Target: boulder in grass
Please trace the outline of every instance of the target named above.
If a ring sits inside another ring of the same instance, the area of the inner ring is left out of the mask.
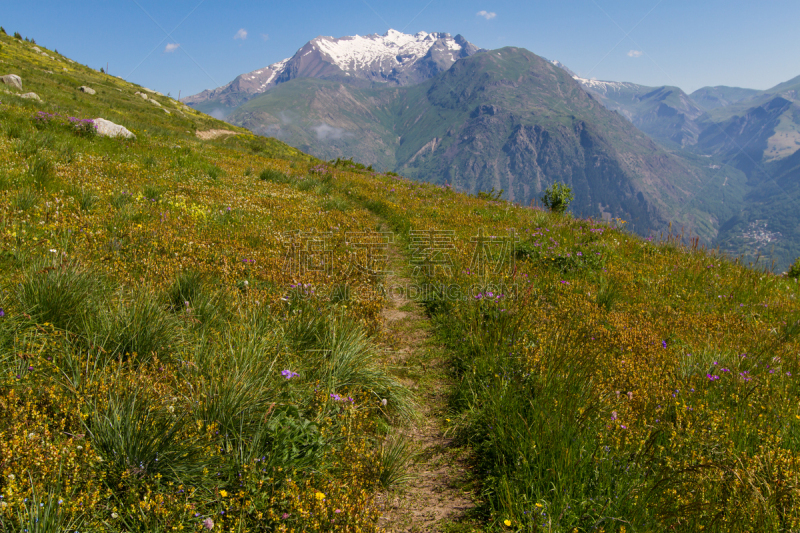
[[[32,92],[28,92],[20,95],[21,98],[30,99],[37,101],[41,101],[41,99],[36,93]]]
[[[145,100],[148,100],[148,96],[146,94],[137,91],[136,93],[135,91],[135,95],[139,96]]]
[[[13,74],[7,74],[9,75],[0,76],[0,83],[6,84],[15,87],[20,90],[22,90],[22,82],[21,78],[17,75]]]
[[[90,95],[95,95],[96,91],[93,89],[87,86],[82,86],[78,87],[78,91],[80,91]]]
[[[126,128],[103,118],[97,118],[92,120],[96,126],[97,134],[101,136],[116,137],[122,137],[130,139],[136,139],[135,135]]]

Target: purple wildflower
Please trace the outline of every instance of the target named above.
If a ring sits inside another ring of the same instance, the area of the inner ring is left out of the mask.
[[[281,372],[281,374],[285,379],[289,380],[293,378],[298,376],[299,374],[290,370],[286,369]]]

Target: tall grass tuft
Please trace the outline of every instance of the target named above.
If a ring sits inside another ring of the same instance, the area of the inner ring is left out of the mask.
[[[37,156],[31,165],[30,165],[28,173],[34,186],[41,190],[50,189],[54,184],[56,180],[55,171],[52,162],[45,157]]]
[[[195,271],[181,271],[170,286],[167,292],[167,296],[170,307],[174,310],[182,310],[195,304],[204,289],[204,282],[201,274]]]
[[[162,360],[168,359],[180,340],[179,329],[176,319],[165,311],[158,303],[156,296],[148,291],[140,289],[129,292],[124,292],[117,297],[117,302],[100,314],[95,322],[96,326],[93,330],[93,342],[104,347],[109,352],[125,358],[135,358],[139,364],[157,355]]]
[[[413,444],[404,436],[399,433],[386,439],[383,443],[380,450],[378,465],[379,470],[378,481],[383,490],[389,490],[401,488],[414,479],[414,475],[409,472],[409,467],[414,462],[415,450]]]
[[[207,457],[202,460],[202,450],[196,439],[185,433],[185,418],[180,414],[172,413],[163,407],[163,402],[153,402],[142,390],[122,391],[112,394],[107,407],[95,410],[85,425],[91,437],[93,446],[103,459],[102,466],[112,487],[126,479],[152,478],[159,475],[173,482],[190,482],[202,474],[204,468],[211,466]]]
[[[39,194],[33,188],[25,188],[20,190],[12,200],[11,204],[14,209],[18,211],[29,211],[39,202]]]
[[[267,181],[275,183],[288,183],[291,181],[288,176],[284,173],[276,169],[267,168],[261,171],[258,178],[262,181]]]
[[[39,261],[29,268],[23,280],[16,288],[16,297],[22,309],[37,323],[49,323],[60,329],[69,330],[80,329],[86,315],[97,308],[98,297],[104,293],[104,284],[100,278],[77,263],[52,261],[48,262]]]

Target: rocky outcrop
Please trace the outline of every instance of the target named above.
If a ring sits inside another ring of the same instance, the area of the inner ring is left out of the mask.
[[[126,128],[103,118],[97,118],[93,120],[96,127],[97,134],[101,136],[114,137],[121,137],[129,139],[134,139],[136,138],[134,134]]]
[[[79,88],[78,86],[78,91],[83,92],[90,95],[95,95],[97,92],[93,89],[87,86],[80,86]]]
[[[0,83],[12,86],[22,91],[22,79],[18,75],[12,74],[7,74],[9,75],[0,76]]]
[[[21,98],[30,99],[41,102],[41,98],[35,93],[33,92],[29,92],[20,95]]]

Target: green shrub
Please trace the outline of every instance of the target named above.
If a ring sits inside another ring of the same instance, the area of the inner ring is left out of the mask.
[[[545,188],[544,195],[540,198],[544,205],[554,212],[559,213],[563,213],[568,207],[570,203],[574,198],[571,188],[561,182],[556,182],[546,189]]]
[[[795,279],[800,278],[800,257],[790,267],[787,273],[788,277]]]
[[[502,196],[504,189],[497,191],[496,192],[493,186],[490,192],[479,191],[477,194],[477,198],[485,200],[498,201]]]

